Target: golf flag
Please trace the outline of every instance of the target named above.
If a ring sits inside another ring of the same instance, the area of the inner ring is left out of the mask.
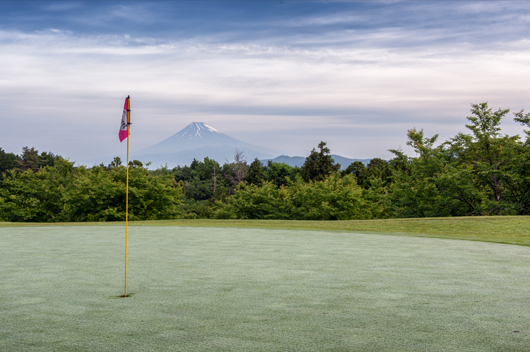
[[[122,117],[119,134],[120,143],[130,135],[130,130],[128,134],[128,125],[130,122],[130,114],[129,116],[130,106],[129,97],[126,97]]]
[[[125,223],[125,268],[124,293],[123,297],[127,297],[127,253],[128,231],[128,196],[129,174],[129,151],[130,131],[130,96],[126,97],[124,106],[120,128],[119,135],[120,142],[127,138],[127,152],[126,175],[126,199],[125,216],[126,214]]]

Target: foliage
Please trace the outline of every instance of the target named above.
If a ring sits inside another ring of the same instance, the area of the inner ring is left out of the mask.
[[[423,131],[409,130],[407,144],[413,147],[418,156],[404,162],[404,155],[399,151],[392,151],[405,167],[394,168],[392,178],[394,182],[389,188],[389,200],[395,217],[417,217],[510,214],[528,214],[530,195],[530,151],[527,144],[520,141],[518,136],[508,136],[500,133],[500,122],[509,111],[500,109],[494,113],[487,103],[472,104],[472,115],[467,118],[470,123],[466,126],[473,134],[460,133],[446,142],[434,147],[437,137],[425,138]],[[516,118],[524,122],[522,111]]]
[[[0,147],[0,181],[3,177],[3,174],[11,170],[15,170],[19,171],[28,170],[37,171],[41,168],[47,166],[54,166],[56,162],[63,159],[62,157],[49,152],[43,152],[39,154],[38,149],[26,147],[22,147],[22,152],[20,156],[12,153],[7,153]]]
[[[67,219],[64,215],[64,209],[66,205],[64,201],[68,185],[72,184],[69,171],[71,165],[68,161],[64,161],[64,165],[59,165],[56,167],[45,167],[36,172],[30,169],[23,172],[17,172],[13,169],[7,173],[2,181],[2,186],[0,189],[0,199],[2,199],[0,212],[5,220],[10,221],[23,221],[51,222],[66,221]]]
[[[266,175],[266,180],[273,183],[278,187],[283,185],[287,185],[290,181],[295,179],[300,173],[300,168],[296,167],[292,167],[284,163],[274,163],[269,160],[267,165],[265,169]]]
[[[305,183],[299,178],[289,186],[292,191],[293,218],[303,220],[339,220],[366,219],[371,217],[365,206],[361,188],[357,185],[354,177],[350,176],[340,177],[336,174],[332,174],[324,180],[319,182],[312,181]]]
[[[43,167],[48,166],[54,166],[57,161],[63,159],[62,157],[54,154],[50,152],[42,152],[41,154],[34,148],[30,148],[26,146],[22,148],[22,153],[19,160],[17,160],[18,164],[17,169],[24,170],[29,170],[36,171]]]
[[[332,175],[319,183],[311,181],[306,183],[299,177],[287,185],[278,187],[270,181],[265,181],[261,187],[253,184],[243,184],[238,187],[235,194],[227,199],[225,203],[217,202],[216,218],[264,219],[320,220],[332,220],[363,219],[371,216],[364,206],[364,201],[362,197],[362,191],[355,181],[354,177],[348,176],[342,178],[337,175]]]
[[[366,209],[370,213],[370,218],[375,219],[381,219],[390,217],[390,211],[388,205],[388,191],[382,178],[372,176],[365,182],[366,186],[363,190],[362,195]]]
[[[364,188],[368,188],[371,187],[372,181],[375,178],[380,179],[385,187],[391,182],[392,169],[388,161],[378,158],[374,158],[370,160],[370,161],[366,167],[361,161],[356,161],[349,165],[345,170],[341,171],[342,176],[349,174],[353,175],[356,179],[358,184]]]
[[[270,182],[264,181],[261,187],[254,184],[241,184],[237,187],[234,195],[228,198],[223,202],[217,201],[215,217],[222,219],[238,218],[243,219],[288,219],[291,212],[291,206],[288,192],[283,185],[280,189]]]
[[[193,199],[186,199],[179,205],[179,213],[181,218],[186,219],[193,219],[210,218],[212,214],[212,209],[210,205],[210,201],[207,200],[197,201]]]
[[[263,169],[262,164],[256,157],[255,159],[251,164],[248,170],[248,172],[244,179],[244,181],[251,184],[260,185],[262,184],[265,177],[265,173]]]
[[[154,175],[172,175],[176,181],[182,183],[187,199],[192,199],[196,201],[210,200],[214,195],[216,188],[221,187],[221,189],[231,187],[231,182],[224,175],[223,170],[216,161],[206,157],[203,161],[193,160],[190,166],[178,167],[172,169],[162,168],[151,173]]]
[[[10,170],[14,169],[18,166],[18,161],[21,160],[19,156],[15,154],[5,152],[1,147],[0,150],[0,181],[3,177],[3,174]]]
[[[351,163],[345,170],[341,171],[342,176],[350,174],[354,176],[357,180],[359,184],[363,184],[364,176],[366,171],[366,167],[363,162],[358,161],[354,161],[356,162]]]
[[[310,154],[306,159],[301,169],[301,175],[304,181],[320,181],[324,180],[327,176],[336,171],[340,169],[340,164],[335,164],[334,160],[330,154],[330,149],[326,147],[326,142],[321,141],[318,146],[319,150],[318,152],[313,148]]]
[[[47,166],[35,172],[30,169],[22,172],[10,171],[2,182],[0,190],[0,212],[5,220],[12,221],[47,222],[72,221],[113,221],[125,219],[125,198],[126,168],[122,166],[107,170],[98,166],[88,169],[84,167],[74,168],[72,162],[62,159],[55,162],[55,166]],[[182,197],[182,190],[171,177],[153,177],[145,168],[137,167],[129,169],[129,219],[134,220],[147,220],[171,218],[178,216],[177,207]]]
[[[411,159],[408,168],[394,171],[393,178],[394,182],[390,188],[389,198],[395,217],[419,217],[477,215],[481,213],[485,195],[482,190],[475,187],[469,187],[472,169],[466,165],[456,165],[449,156],[452,153],[442,146],[433,147],[438,137],[437,135],[430,138],[425,137],[423,130],[410,129],[408,133],[407,145],[413,147],[419,157]],[[395,150],[397,157],[402,157]]]

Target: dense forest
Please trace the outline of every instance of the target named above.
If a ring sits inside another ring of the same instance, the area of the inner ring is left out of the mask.
[[[356,161],[342,171],[332,158],[325,142],[321,142],[307,157],[303,166],[299,168],[280,163],[263,164],[257,159],[249,163],[241,152],[235,150],[234,161],[222,165],[211,159],[195,160],[188,166],[150,170],[138,160],[129,162],[129,217],[133,220],[188,218],[260,219],[336,220],[405,217],[426,217],[530,214],[530,130],[525,130],[524,138],[501,134],[501,122],[509,113],[508,109],[493,111],[486,103],[472,104],[471,116],[467,117],[466,133],[460,133],[444,142],[438,142],[438,134],[427,138],[422,130],[410,129],[407,134],[407,143],[417,154],[411,157],[398,149],[390,150],[394,156],[391,160],[373,159],[366,165]],[[100,221],[125,220],[125,190],[126,168],[118,157],[110,165],[78,166],[60,156],[25,147],[19,156],[0,149],[0,221],[27,222]],[[513,120],[530,128],[530,114],[519,111]]]

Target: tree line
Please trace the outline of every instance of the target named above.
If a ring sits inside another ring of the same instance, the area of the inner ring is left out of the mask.
[[[501,134],[501,121],[510,113],[508,109],[494,111],[485,103],[473,104],[466,128],[468,133],[460,133],[444,142],[438,143],[438,135],[427,137],[422,130],[410,129],[407,134],[407,144],[415,150],[415,156],[408,156],[400,149],[392,149],[393,158],[389,160],[374,158],[367,164],[355,162],[343,170],[333,159],[324,141],[312,150],[301,168],[281,163],[262,163],[257,159],[249,163],[242,152],[236,150],[233,161],[221,164],[212,159],[194,160],[189,166],[163,167],[151,171],[137,159],[130,162],[130,219],[136,220],[183,218],[267,219],[329,220],[487,215],[528,215],[530,211],[530,131],[526,129],[524,137]],[[108,165],[75,167],[73,162],[51,153],[44,153],[25,147],[20,156],[0,150],[0,221],[115,221],[125,219],[125,167],[118,157]],[[514,120],[526,127],[530,127],[530,114],[523,111],[514,114]]]

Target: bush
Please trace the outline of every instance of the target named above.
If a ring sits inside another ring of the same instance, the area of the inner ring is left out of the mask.
[[[122,166],[109,169],[102,167],[85,168],[85,167],[74,168],[72,162],[61,160],[54,165],[42,168],[36,172],[29,170],[22,172],[9,171],[0,185],[0,212],[5,220],[15,222],[26,221],[30,222],[93,221],[114,221],[125,220],[126,182],[126,168]],[[182,188],[174,182],[172,176],[153,176],[144,167],[129,168],[129,220],[149,220],[174,218],[178,216],[178,206],[183,196]]]
[[[370,213],[366,209],[362,195],[362,189],[357,185],[354,176],[348,175],[342,178],[334,174],[322,181],[311,181],[305,184],[299,177],[289,182],[287,186],[276,187],[272,182],[265,181],[261,187],[254,185],[243,184],[238,186],[234,195],[226,199],[224,203],[216,202],[215,218],[261,219],[323,220],[334,220],[363,219],[370,218]]]

